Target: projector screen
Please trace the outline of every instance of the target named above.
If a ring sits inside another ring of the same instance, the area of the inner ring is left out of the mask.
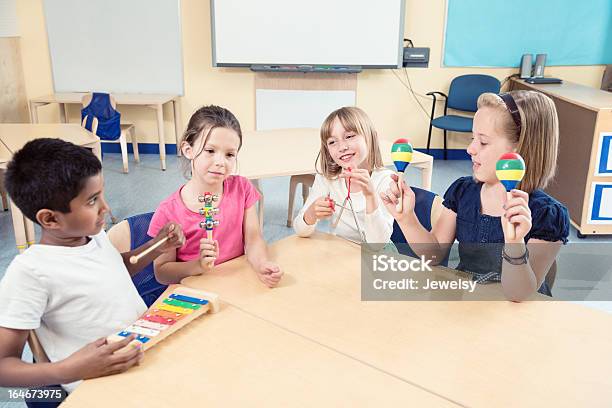
[[[403,45],[405,0],[256,0],[211,0],[211,17],[213,66],[248,66],[254,64],[331,65],[354,65],[366,68],[393,68],[401,66]]]

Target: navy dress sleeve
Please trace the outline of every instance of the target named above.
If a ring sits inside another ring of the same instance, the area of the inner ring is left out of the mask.
[[[564,244],[568,242],[570,220],[567,208],[553,198],[540,191],[538,195],[533,194],[529,204],[532,215],[532,229],[526,237],[526,241],[532,238],[552,242],[560,241]]]
[[[462,196],[466,190],[469,184],[474,183],[472,176],[468,176],[457,179],[447,190],[444,195],[443,205],[447,208],[451,210],[456,213],[458,212],[458,206]]]

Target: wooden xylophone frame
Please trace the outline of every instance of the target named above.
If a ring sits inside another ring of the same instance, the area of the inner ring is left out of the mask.
[[[175,284],[168,287],[157,300],[145,313],[139,320],[149,315],[156,315],[165,299],[169,299],[170,295],[174,294],[206,300],[208,302],[192,312],[187,314],[176,313],[176,321],[156,335],[148,338],[147,342],[142,342],[136,339],[131,342],[127,347],[119,351],[120,352],[132,346],[138,345],[145,351],[151,348],[204,314],[209,313],[215,313],[219,311],[219,298],[216,294],[186,287],[182,285]],[[123,340],[126,338],[118,334],[114,334],[107,337],[109,343]],[[163,311],[167,313],[173,312]]]

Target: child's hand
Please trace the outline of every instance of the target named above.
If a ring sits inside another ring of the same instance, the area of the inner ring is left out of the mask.
[[[161,252],[165,252],[169,250],[174,250],[180,248],[184,244],[185,238],[181,225],[177,223],[173,222],[169,222],[161,229],[155,238],[153,242],[157,242],[165,237],[168,237],[168,240],[157,249]]]
[[[205,272],[213,268],[215,260],[219,257],[219,248],[218,241],[214,240],[210,240],[206,238],[202,238],[200,241],[200,265]]]
[[[85,346],[72,354],[61,362],[66,380],[61,382],[70,382],[82,379],[86,379],[99,377],[121,373],[138,364],[142,361],[144,355],[140,347],[135,345],[122,352],[115,353],[128,345],[134,340],[135,336],[131,335],[120,341],[111,343],[107,343],[106,338],[101,338]]]
[[[396,174],[391,175],[392,181],[390,182],[388,190],[380,193],[380,198],[390,214],[399,222],[405,219],[414,213],[415,201],[415,196],[413,190],[409,187],[407,185],[403,179],[401,182],[402,195],[397,185],[398,177]],[[399,196],[403,196],[402,207],[402,211],[398,212],[396,207],[399,201]]]
[[[275,287],[279,282],[283,274],[278,265],[272,262],[264,261],[256,268],[256,272],[258,277],[264,284],[270,288]]]
[[[333,211],[334,206],[332,201],[327,197],[321,197],[311,204],[304,214],[304,220],[307,224],[312,225],[319,220],[331,217],[333,215],[334,209]]]
[[[359,186],[365,197],[370,197],[375,195],[375,190],[372,184],[370,175],[368,170],[364,169],[350,169],[352,170],[343,169],[342,173],[339,176],[339,178],[350,180],[353,186]]]
[[[513,196],[505,202],[504,205],[505,212],[503,216],[502,225],[505,238],[505,242],[509,243],[520,242],[520,243],[524,242],[524,237],[530,232],[532,225],[532,221],[531,212],[528,204],[529,200],[529,194],[523,191],[514,189],[509,193]],[[515,239],[513,240],[508,239],[508,235],[509,223],[513,225],[515,230]]]

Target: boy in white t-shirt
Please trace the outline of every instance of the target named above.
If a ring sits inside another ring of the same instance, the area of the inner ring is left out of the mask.
[[[121,254],[113,247],[102,227],[109,208],[105,202],[101,162],[88,150],[58,139],[38,139],[28,143],[15,154],[6,171],[5,184],[11,198],[24,215],[40,225],[42,232],[40,242],[14,258],[0,283],[0,386],[23,387],[61,384],[69,393],[75,388],[78,380],[123,372],[142,360],[142,351],[136,347],[126,352],[114,353],[131,342],[132,336],[114,344],[107,344],[105,337],[126,327],[147,310],[130,278],[164,251],[174,250],[182,245],[184,238],[179,225],[168,223],[152,241],[131,252]],[[21,361],[21,355],[30,330],[34,330],[51,362],[31,364]],[[129,263],[130,256],[141,251],[166,236],[170,237],[159,249],[144,257],[135,266]]]

